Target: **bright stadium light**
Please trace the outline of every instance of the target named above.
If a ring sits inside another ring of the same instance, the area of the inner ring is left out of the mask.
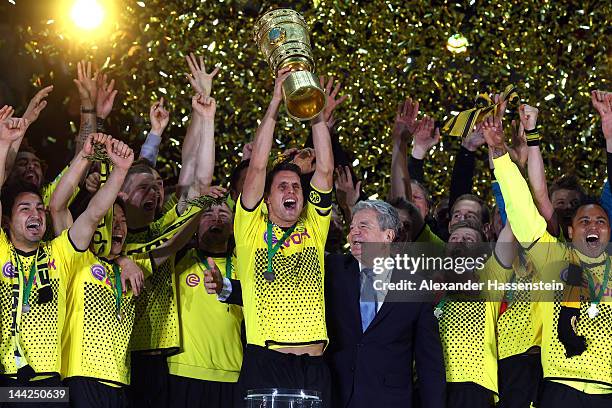
[[[98,28],[102,23],[104,19],[105,13],[104,9],[100,3],[96,0],[77,0],[71,9],[70,15],[75,25],[80,28],[86,30],[92,30]]]

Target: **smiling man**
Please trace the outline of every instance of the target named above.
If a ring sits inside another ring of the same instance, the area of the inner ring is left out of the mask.
[[[576,280],[582,294],[579,300],[571,303],[541,302],[542,336],[542,360],[544,379],[539,408],[584,406],[590,408],[609,407],[612,402],[612,346],[609,329],[612,325],[612,283],[609,278],[611,262],[607,247],[610,236],[610,223],[605,211],[599,204],[591,203],[579,205],[568,229],[568,235],[572,245],[565,245],[546,231],[546,222],[535,206],[528,186],[517,167],[510,159],[505,147],[502,127],[499,121],[489,120],[485,126],[484,134],[494,159],[495,173],[503,194],[507,215],[517,240],[525,247],[539,274],[546,280],[563,278],[570,265],[577,266],[582,276]],[[586,286],[580,283],[581,279],[587,281]]]
[[[109,157],[116,165],[107,183],[92,199],[87,208],[75,221],[73,226],[51,241],[42,241],[46,228],[45,205],[35,186],[18,184],[6,187],[2,193],[2,212],[8,232],[0,231],[0,261],[3,266],[0,278],[0,305],[3,312],[0,316],[0,365],[2,369],[1,385],[22,386],[60,386],[61,352],[61,336],[64,328],[68,298],[67,288],[78,264],[84,257],[98,222],[112,205],[130,164],[121,165],[130,159],[131,149],[118,141],[107,141],[106,147]],[[10,119],[0,123],[0,181],[4,181],[5,161],[10,143],[17,139],[24,128],[22,119]]]
[[[422,303],[390,301],[384,298],[379,302],[382,292],[376,293],[376,300],[372,302],[373,293],[367,291],[376,285],[375,280],[386,280],[383,274],[376,278],[363,255],[369,256],[375,243],[382,252],[387,251],[399,232],[401,224],[397,210],[389,204],[378,200],[370,200],[357,203],[352,210],[353,216],[348,237],[351,255],[329,255],[326,259],[326,311],[330,342],[330,346],[326,352],[332,373],[333,407],[363,408],[379,406],[389,408],[402,407],[411,408],[415,399],[413,366],[415,362],[419,391],[423,406],[434,408],[445,406],[445,384],[444,363],[437,323],[431,303]],[[364,255],[364,243],[369,245]]]
[[[298,166],[290,163],[277,166],[266,176],[266,169],[273,141],[273,135],[279,108],[282,101],[282,84],[290,71],[282,69],[278,74],[271,103],[258,129],[242,193],[237,201],[234,230],[238,266],[236,270],[242,286],[247,341],[239,384],[242,397],[248,389],[267,388],[291,388],[316,390],[322,393],[324,406],[329,406],[329,373],[322,355],[328,340],[326,328],[323,283],[324,248],[331,218],[331,198],[333,159],[329,132],[325,122],[320,117],[312,121],[313,139],[317,163],[306,205]]]

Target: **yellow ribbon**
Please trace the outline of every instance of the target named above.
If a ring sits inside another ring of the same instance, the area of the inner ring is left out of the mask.
[[[508,85],[502,94],[499,102],[495,104],[487,94],[479,94],[476,99],[475,108],[460,112],[458,115],[451,118],[443,125],[442,132],[450,136],[457,136],[463,138],[467,137],[475,126],[489,116],[497,114],[499,105],[506,100],[511,102],[519,98],[514,85]]]

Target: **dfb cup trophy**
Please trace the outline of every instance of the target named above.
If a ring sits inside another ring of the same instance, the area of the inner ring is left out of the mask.
[[[320,85],[319,80],[314,74],[315,66],[309,38],[309,30],[305,20],[300,14],[291,9],[277,9],[268,12],[261,16],[255,25],[254,38],[259,48],[264,55],[274,75],[282,68],[290,67],[292,71],[283,84],[283,96],[288,113],[292,118],[302,121],[315,118],[325,108],[326,100],[324,91]]]

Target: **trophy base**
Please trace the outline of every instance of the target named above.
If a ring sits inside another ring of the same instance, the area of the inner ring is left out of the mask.
[[[283,94],[287,110],[290,116],[299,121],[309,120],[317,117],[326,106],[326,98],[324,90],[320,86],[318,78],[313,73],[306,71],[295,71],[288,76],[283,85]]]

